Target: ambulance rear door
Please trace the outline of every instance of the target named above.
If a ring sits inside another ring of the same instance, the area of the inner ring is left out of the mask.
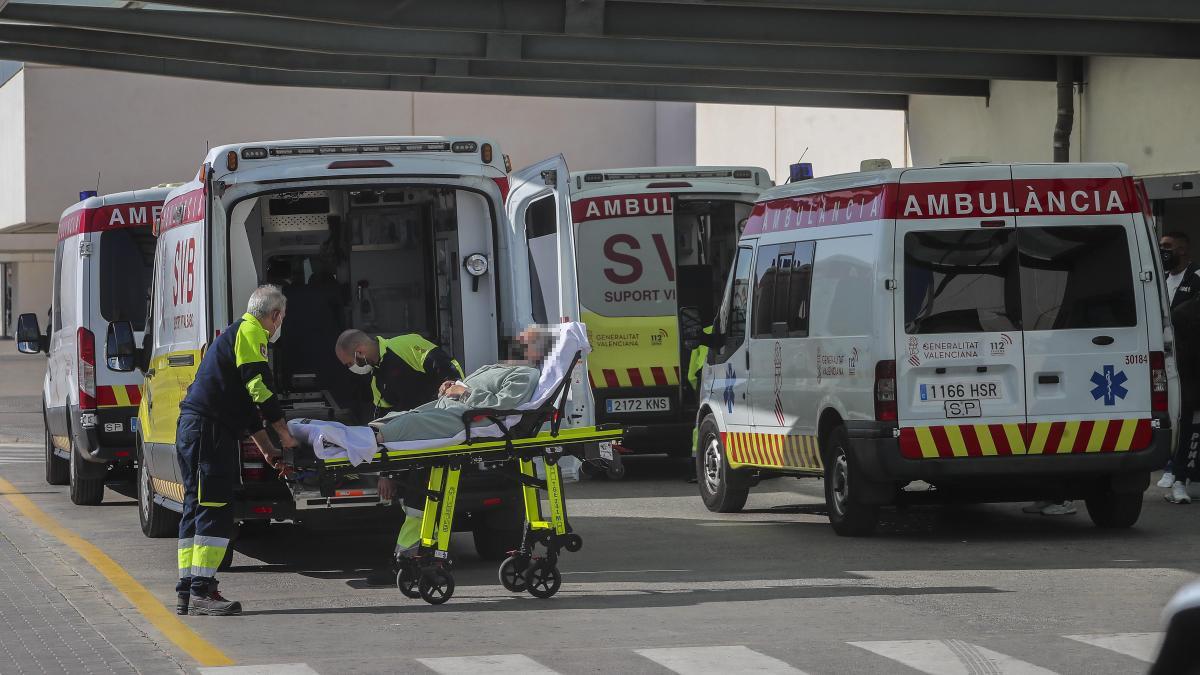
[[[514,247],[523,244],[525,251],[513,250],[511,255],[516,325],[509,326],[515,332],[525,327],[521,323],[533,322],[554,324],[562,321],[581,321],[577,286],[575,244],[570,210],[569,172],[563,155],[557,155],[510,174],[510,190],[506,203],[507,216],[514,232],[520,235],[515,238]],[[573,374],[566,426],[590,426],[596,424],[590,388],[587,384],[588,359],[584,358],[576,367]]]
[[[909,459],[1024,454],[1022,433],[1026,417],[1025,363],[1022,343],[1016,225],[1013,209],[1011,171],[1008,166],[983,165],[909,170],[902,174],[898,188],[894,267],[898,287],[894,295],[897,395],[902,454]]]
[[[580,304],[593,347],[589,373],[596,394],[598,418],[602,421],[627,424],[644,424],[677,420],[680,410],[681,365],[676,282],[675,237],[672,194],[664,192],[616,193],[575,199],[572,209],[581,260],[579,272]]]
[[[1124,451],[1145,448],[1150,440],[1151,397],[1150,386],[1151,359],[1147,315],[1148,300],[1157,301],[1156,288],[1142,278],[1144,270],[1153,270],[1152,254],[1137,237],[1136,198],[1115,165],[1027,165],[1012,167],[1016,200],[1022,212],[1017,221],[1025,352],[1029,454]]]

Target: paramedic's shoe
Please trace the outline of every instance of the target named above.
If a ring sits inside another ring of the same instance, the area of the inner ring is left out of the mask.
[[[1042,509],[1041,514],[1046,516],[1071,515],[1077,512],[1071,501],[1065,501],[1061,503],[1052,503]]]
[[[189,603],[191,595],[189,591],[182,593],[177,593],[177,602],[176,609],[177,615],[188,615]]]
[[[189,615],[231,616],[240,614],[242,610],[240,602],[227,600],[216,589],[204,596],[194,595],[190,598],[190,607],[188,611]]]
[[[1022,508],[1022,513],[1033,514],[1041,514],[1046,508],[1055,504],[1054,502],[1046,500],[1035,502]]]
[[[1192,500],[1185,483],[1181,481],[1175,481],[1171,487],[1171,492],[1163,497],[1168,501],[1177,504],[1190,504]]]
[[[1166,469],[1157,483],[1157,487],[1170,490],[1175,482],[1175,477],[1172,471]]]

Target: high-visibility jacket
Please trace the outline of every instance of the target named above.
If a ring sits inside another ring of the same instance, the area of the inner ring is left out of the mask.
[[[462,367],[446,351],[417,334],[405,334],[386,339],[377,337],[381,361],[372,373],[371,386],[374,403],[377,408],[403,410],[411,409],[436,398],[440,385],[447,380],[457,380],[464,377]]]
[[[709,351],[709,347],[705,344],[701,344],[692,350],[690,355],[687,373],[687,379],[693,390],[698,391],[700,374],[707,361]],[[702,332],[707,335],[713,334],[713,326],[704,327]]]
[[[283,414],[267,359],[268,332],[254,315],[247,313],[231,325],[216,339],[205,353],[196,376],[180,406],[180,410],[214,420],[239,438],[242,433],[257,431],[262,428],[262,418],[271,424],[283,418]]]

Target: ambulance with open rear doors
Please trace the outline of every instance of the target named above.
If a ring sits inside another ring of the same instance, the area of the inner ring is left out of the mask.
[[[880,506],[925,499],[983,502],[1042,499],[1084,499],[1093,522],[1102,527],[1129,527],[1137,521],[1151,472],[1165,464],[1178,411],[1170,326],[1155,235],[1145,211],[1146,201],[1123,164],[966,164],[840,175],[781,186],[761,196],[746,227],[724,293],[703,385],[697,464],[701,498],[712,511],[739,511],[757,480],[771,475],[823,476],[830,521],[840,535],[866,534],[876,527]]]

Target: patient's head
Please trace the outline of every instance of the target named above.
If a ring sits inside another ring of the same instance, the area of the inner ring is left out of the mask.
[[[550,353],[553,348],[556,335],[546,325],[534,324],[527,328],[518,335],[518,340],[524,348],[524,356],[526,361],[540,369],[545,359]]]

